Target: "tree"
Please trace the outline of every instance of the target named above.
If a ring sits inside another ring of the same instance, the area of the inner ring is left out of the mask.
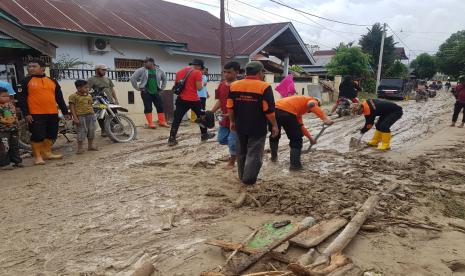
[[[416,57],[416,59],[412,61],[410,67],[414,69],[415,71],[416,76],[421,79],[429,79],[433,77],[437,72],[437,68],[436,61],[435,57],[425,53],[422,54]]]
[[[369,55],[364,53],[359,47],[349,47],[344,45],[340,45],[336,50],[336,54],[326,66],[327,70],[328,70],[330,75],[351,75],[355,77],[364,77],[370,73],[369,67],[370,59]]]
[[[443,73],[455,77],[457,77],[462,74],[465,74],[465,30],[453,34],[439,47],[439,51],[436,53],[438,69]]]
[[[359,41],[359,45],[361,46],[363,51],[371,56],[370,65],[377,71],[380,49],[382,37],[383,29],[382,25],[380,23],[376,23],[369,29],[368,33],[362,36]],[[387,69],[392,66],[395,60],[395,45],[394,40],[392,36],[385,36],[382,66],[382,76],[384,76]]]
[[[73,58],[68,54],[63,54],[58,56],[54,62],[53,61],[50,67],[53,69],[71,69],[80,66],[84,65],[88,66],[92,66],[92,64],[88,62],[84,61],[80,61],[79,58]]]
[[[303,68],[301,66],[297,65],[293,65],[288,68],[293,71],[298,73],[302,73],[305,72]]]
[[[408,67],[400,61],[398,60],[396,61],[389,67],[385,73],[386,78],[387,77],[394,78],[404,78],[408,77]]]

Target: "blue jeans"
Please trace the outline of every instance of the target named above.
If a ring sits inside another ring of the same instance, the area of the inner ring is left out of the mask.
[[[231,155],[236,155],[236,133],[231,131],[228,127],[220,126],[218,132],[217,139],[220,145],[228,145],[229,151]]]

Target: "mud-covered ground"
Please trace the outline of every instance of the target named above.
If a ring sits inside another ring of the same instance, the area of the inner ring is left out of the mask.
[[[76,156],[71,146],[60,140],[58,147],[66,155],[64,160],[51,162],[41,167],[30,166],[32,160],[25,160],[27,168],[1,172],[0,209],[0,275],[129,275],[141,260],[151,259],[157,269],[156,275],[195,275],[223,264],[225,259],[220,249],[204,244],[208,239],[223,239],[239,242],[265,221],[291,219],[296,222],[309,215],[321,220],[341,216],[350,218],[370,194],[381,192],[394,182],[401,185],[392,195],[385,195],[366,225],[372,225],[371,231],[361,231],[344,252],[351,258],[360,271],[374,271],[389,275],[460,275],[465,272],[465,150],[463,146],[465,129],[448,127],[453,103],[450,95],[443,93],[426,103],[401,102],[405,115],[393,128],[392,152],[381,153],[373,149],[349,151],[349,140],[363,124],[363,118],[341,118],[324,133],[314,151],[303,156],[305,168],[302,172],[289,172],[287,139],[282,139],[278,163],[271,163],[266,155],[258,184],[248,190],[260,203],[261,207],[248,200],[241,209],[234,208],[232,203],[238,195],[240,186],[235,171],[223,170],[228,149],[212,141],[201,143],[196,126],[181,126],[180,144],[172,148],[166,147],[168,129],[149,130],[140,128],[139,140],[129,144],[112,144],[106,139],[99,139],[100,152]],[[308,118],[306,123],[316,134],[321,124],[318,119]],[[267,269],[268,262],[264,262],[254,270]]]

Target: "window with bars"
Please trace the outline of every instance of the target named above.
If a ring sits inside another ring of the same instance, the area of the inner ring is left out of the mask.
[[[129,59],[115,58],[114,61],[116,70],[123,69],[137,69],[143,66],[143,60],[139,59]]]

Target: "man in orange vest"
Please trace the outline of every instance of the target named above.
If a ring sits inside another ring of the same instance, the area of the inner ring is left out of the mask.
[[[403,116],[403,111],[402,107],[392,102],[378,99],[367,99],[361,103],[353,104],[351,108],[354,115],[364,115],[366,121],[364,127],[360,130],[361,134],[368,132],[374,125],[376,128],[373,137],[370,141],[366,142],[369,146],[376,147],[380,150],[389,150],[391,147],[391,126],[395,123]],[[378,119],[375,124],[376,116]]]
[[[57,104],[65,118],[69,118],[69,114],[68,109],[64,100],[61,88],[57,81],[45,76],[45,63],[39,60],[28,63],[28,75],[23,81],[21,87],[18,91],[17,95],[19,105],[29,125],[31,136],[31,143],[34,159],[34,165],[41,165],[45,164],[43,158],[48,159],[61,159],[62,155],[52,153],[51,148],[57,137],[58,131],[58,125],[59,121]]]
[[[237,133],[236,151],[239,177],[243,184],[252,185],[256,183],[258,175],[262,165],[262,160],[266,139],[268,121],[272,126],[272,136],[278,135],[278,128],[275,116],[275,105],[273,91],[270,85],[263,81],[264,75],[264,68],[261,62],[249,62],[246,66],[246,78],[242,80],[236,81],[231,84],[226,107],[227,107],[230,119],[230,129]]]
[[[302,116],[308,113],[312,112],[318,116],[326,125],[332,125],[333,123],[319,107],[320,103],[317,99],[309,96],[292,96],[290,97],[282,98],[276,102],[276,119],[278,124],[279,130],[284,129],[289,140],[290,152],[290,170],[298,170],[302,169],[301,158],[301,153],[303,142],[303,136],[307,137],[313,145],[317,142],[312,137],[309,131],[304,127]],[[279,134],[278,136],[269,138],[271,153],[271,159],[274,163],[277,159],[279,140],[281,135]]]

